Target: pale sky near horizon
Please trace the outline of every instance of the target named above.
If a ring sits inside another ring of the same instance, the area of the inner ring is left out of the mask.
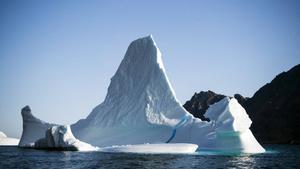
[[[300,1],[294,0],[269,0],[261,1],[257,0],[245,1],[240,0],[192,1],[146,1],[140,0],[124,1],[106,0],[100,1],[58,0],[32,1],[0,0],[0,131],[4,132],[9,136],[20,137],[22,130],[22,121],[20,109],[26,105],[30,105],[34,115],[43,120],[60,124],[71,124],[88,115],[94,107],[103,101],[111,78],[115,72],[123,57],[130,42],[138,38],[152,34],[161,51],[167,74],[179,100],[183,103],[191,97],[194,93],[203,90],[211,90],[221,94],[232,95],[236,93],[251,97],[260,87],[269,82],[278,74],[291,68],[300,62]]]

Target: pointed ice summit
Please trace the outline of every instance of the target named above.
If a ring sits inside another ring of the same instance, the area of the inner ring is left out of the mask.
[[[126,127],[131,126],[148,127],[154,124],[174,127],[184,116],[192,116],[186,113],[184,109],[176,99],[172,88],[165,73],[160,51],[159,51],[151,35],[134,41],[130,45],[115,75],[111,78],[111,82],[109,86],[107,95],[103,103],[96,107],[88,117],[74,125],[73,128],[80,129],[84,126],[109,127]]]
[[[74,136],[81,140],[100,147],[116,145],[141,144],[148,143],[188,143],[197,144],[200,150],[205,149],[218,151],[257,153],[264,152],[264,150],[256,140],[249,129],[251,121],[243,108],[235,99],[225,98],[208,109],[205,116],[211,120],[210,122],[202,121],[194,117],[184,109],[177,99],[165,72],[160,52],[154,41],[152,36],[148,36],[136,40],[131,43],[117,71],[111,80],[105,100],[101,104],[94,108],[87,118],[80,120],[71,126]],[[21,141],[27,137],[23,130],[23,135]],[[29,123],[27,120],[23,123]]]

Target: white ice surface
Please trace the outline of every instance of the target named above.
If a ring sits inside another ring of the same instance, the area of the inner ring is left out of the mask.
[[[186,143],[197,144],[200,149],[210,149],[216,151],[223,151],[253,153],[259,153],[265,151],[256,140],[249,129],[251,121],[242,106],[234,99],[226,98],[211,106],[206,114],[207,117],[212,118],[210,122],[202,121],[194,117],[184,109],[177,99],[165,72],[160,52],[151,36],[132,41],[117,71],[111,80],[106,98],[101,104],[94,108],[87,118],[80,120],[71,126],[74,136],[79,139],[86,142],[99,147],[109,147],[115,145],[128,145],[149,143],[153,144],[170,143]],[[23,134],[21,139],[22,145],[27,144],[36,139],[35,133],[42,134],[51,124],[40,121],[37,125],[36,118],[29,116],[25,116],[26,121],[23,114]]]
[[[165,144],[145,144],[129,145],[113,146],[101,148],[100,147],[99,151],[106,152],[116,152],[135,153],[192,153],[196,151],[198,147],[196,144],[182,144],[184,143],[169,144],[163,143]]]
[[[19,141],[19,139],[7,137],[4,133],[0,131],[0,146],[14,146],[18,145]]]
[[[0,131],[0,138],[6,138],[7,137],[6,134]]]
[[[234,131],[238,132],[238,131],[242,132],[248,130],[252,122],[247,114],[245,110],[238,102],[235,98],[229,99],[231,98],[226,97],[225,98],[218,102],[218,103],[211,105],[205,113],[204,117],[208,118],[215,123],[216,127],[216,131],[223,132],[230,132]]]

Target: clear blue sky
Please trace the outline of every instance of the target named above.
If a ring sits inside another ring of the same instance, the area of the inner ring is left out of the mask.
[[[71,124],[82,118],[86,117],[94,107],[103,101],[111,78],[121,61],[130,42],[140,37],[152,34],[162,52],[165,66],[167,73],[179,100],[183,103],[196,92],[209,89],[219,93],[230,95],[240,93],[245,96],[252,96],[257,89],[274,78],[276,74],[289,69],[300,62],[300,1],[282,0],[251,0],[203,1],[199,0],[191,1],[165,1],[160,0],[154,1],[131,0],[127,1],[95,1],[91,0],[85,1],[58,0],[40,1],[28,1],[0,0],[0,130],[11,136],[20,137],[22,129],[22,122],[20,110],[24,105],[30,105],[35,115],[44,120],[61,124]]]

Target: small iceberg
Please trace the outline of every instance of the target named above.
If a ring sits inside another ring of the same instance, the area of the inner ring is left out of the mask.
[[[70,151],[94,151],[98,148],[86,143],[81,141],[75,138],[71,130],[70,126],[66,125],[61,125],[48,123],[36,118],[32,115],[31,110],[29,106],[25,106],[22,110],[21,114],[23,118],[23,131],[21,140],[18,145],[19,147],[40,149]]]
[[[19,139],[7,137],[5,133],[4,135],[4,133],[0,131],[0,146],[17,146],[19,142]]]

